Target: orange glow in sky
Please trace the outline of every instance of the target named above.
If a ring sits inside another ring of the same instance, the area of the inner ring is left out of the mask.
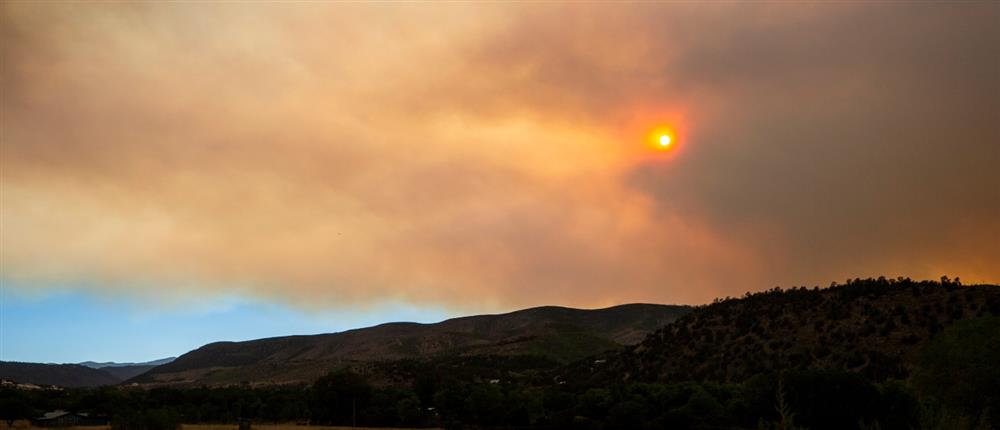
[[[666,151],[675,147],[678,140],[676,130],[670,126],[659,126],[649,132],[647,136],[647,144],[653,149],[660,151]]]

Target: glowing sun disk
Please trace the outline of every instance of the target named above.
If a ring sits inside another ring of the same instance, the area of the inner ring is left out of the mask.
[[[670,125],[659,125],[647,130],[644,134],[644,146],[646,150],[650,150],[658,152],[673,152],[682,141],[681,137],[678,133],[677,129]]]

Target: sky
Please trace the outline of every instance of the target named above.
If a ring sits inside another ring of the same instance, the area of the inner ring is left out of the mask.
[[[594,3],[58,2],[9,1],[2,4],[0,88],[0,360],[55,362],[149,360],[182,353],[211,341],[336,331],[396,320],[431,322],[455,316],[549,305],[595,308],[633,302],[695,304],[777,286],[818,285],[865,276],[959,277],[966,282],[1000,282],[1000,10],[997,2]],[[663,132],[673,137],[666,149],[655,144]]]

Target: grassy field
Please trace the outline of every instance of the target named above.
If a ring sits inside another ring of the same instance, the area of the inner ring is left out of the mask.
[[[270,430],[331,430],[364,429],[371,430],[394,429],[398,430],[402,428],[377,427],[352,427],[330,426],[303,426],[292,424],[280,424],[276,425],[270,424],[262,424],[258,425],[253,425],[251,429]],[[237,425],[183,425],[183,430],[237,430]]]
[[[374,430],[399,430],[402,428],[372,427],[352,427],[330,426],[301,426],[293,424],[262,424],[258,425],[253,425],[251,429],[268,430]],[[186,424],[182,426],[182,430],[237,430],[237,425],[216,425]],[[108,430],[109,426],[88,426],[84,427],[64,427],[58,429],[62,430]],[[15,422],[14,429],[36,429],[26,421]],[[0,429],[7,429],[7,422],[0,422]]]

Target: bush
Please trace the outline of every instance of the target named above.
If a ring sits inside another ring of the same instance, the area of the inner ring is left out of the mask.
[[[312,418],[317,423],[336,425],[354,425],[357,417],[365,415],[365,409],[372,399],[374,390],[364,377],[349,371],[340,371],[329,374],[315,382],[311,388],[310,395]]]
[[[913,376],[914,385],[924,397],[940,403],[949,413],[966,416],[974,420],[983,415],[993,415],[983,418],[993,422],[1000,422],[1000,397],[996,388],[1000,386],[1000,366],[995,365],[1000,361],[1000,317],[984,317],[960,321],[930,340],[920,352],[917,369]]]

